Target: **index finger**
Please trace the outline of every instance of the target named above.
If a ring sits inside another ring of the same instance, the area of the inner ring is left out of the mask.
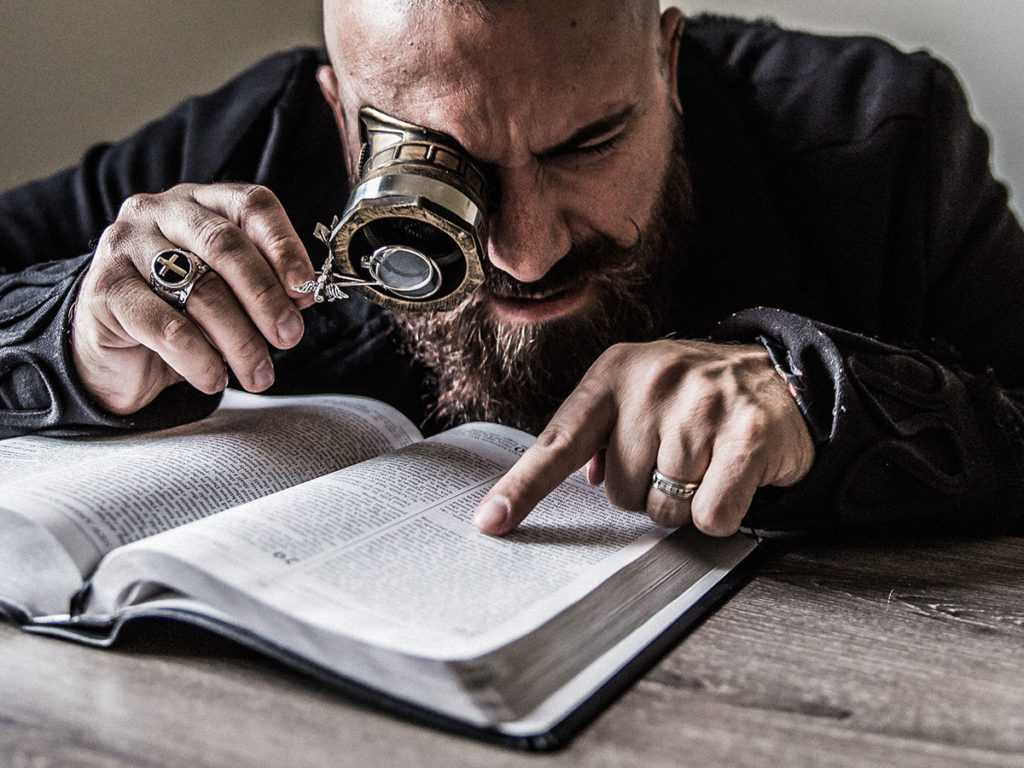
[[[235,224],[244,232],[270,265],[287,293],[303,301],[308,298],[293,290],[292,286],[299,285],[313,277],[313,267],[301,239],[295,231],[282,204],[268,188],[254,184],[225,184],[221,185],[198,185],[192,191],[192,197],[201,205],[217,212]]]
[[[606,388],[585,380],[562,405],[534,443],[507,473],[495,485],[478,506],[473,519],[474,524],[481,532],[491,535],[502,535],[514,529],[533,509],[539,502],[575,471],[584,465],[605,443],[615,421],[616,413],[610,393]]]

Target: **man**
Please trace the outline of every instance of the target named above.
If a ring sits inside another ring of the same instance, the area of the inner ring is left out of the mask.
[[[485,533],[507,533],[568,474],[582,466],[616,504],[672,526],[690,521],[709,534],[727,535],[746,525],[784,531],[817,528],[992,527],[1019,518],[1024,498],[1021,394],[1024,378],[1023,234],[988,170],[987,145],[948,70],[924,56],[905,57],[878,42],[821,39],[729,20],[703,19],[687,24],[676,9],[660,14],[655,1],[325,0],[328,64],[303,51],[273,59],[209,97],[193,101],[121,144],[92,150],[79,168],[0,198],[8,277],[1,292],[5,366],[0,391],[7,431],[156,427],[202,416],[229,381],[253,392],[338,391],[375,394],[433,425],[486,417],[541,431],[537,443],[483,501],[474,521]],[[396,317],[359,299],[317,307],[293,288],[312,278],[312,223],[342,209],[358,167],[357,112],[363,105],[448,135],[487,170],[498,197],[486,242],[487,284],[456,311],[439,315]],[[153,255],[170,247],[195,253],[211,270],[193,285],[185,314],[152,291],[147,279]]]

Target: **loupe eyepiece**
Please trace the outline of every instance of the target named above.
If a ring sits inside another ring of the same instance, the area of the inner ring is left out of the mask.
[[[341,216],[329,229],[319,225],[316,234],[330,246],[330,260],[349,275],[335,275],[326,262],[323,272],[332,274],[335,283],[353,290],[390,309],[401,311],[436,311],[453,309],[483,282],[483,244],[486,238],[489,187],[485,175],[455,140],[446,135],[389,116],[367,106],[359,114],[361,140],[360,177]],[[335,287],[334,294],[345,295]]]
[[[403,246],[383,246],[362,260],[361,264],[380,285],[396,295],[413,301],[424,301],[436,295],[442,284],[441,273],[436,261],[422,252]]]

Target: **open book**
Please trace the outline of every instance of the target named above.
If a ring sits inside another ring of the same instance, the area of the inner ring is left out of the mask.
[[[540,748],[552,746],[593,714],[598,692],[620,688],[632,665],[684,622],[757,546],[749,537],[715,540],[685,528],[675,532],[656,526],[645,516],[615,509],[577,473],[545,500],[514,534],[498,539],[478,534],[470,523],[474,506],[533,440],[527,434],[498,425],[468,424],[425,440],[403,415],[374,399],[338,396],[275,398],[228,392],[220,409],[202,422],[156,433],[66,440],[33,436],[0,441],[0,612],[27,630],[109,646],[123,622],[136,617],[167,617],[198,624],[363,693],[376,691],[384,705],[447,727]]]

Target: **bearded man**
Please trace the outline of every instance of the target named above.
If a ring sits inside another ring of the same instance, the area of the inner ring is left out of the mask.
[[[325,0],[326,53],[296,50],[270,59],[213,94],[193,100],[119,144],[93,148],[79,167],[1,196],[2,248],[0,404],[3,434],[159,427],[202,417],[229,383],[257,393],[336,392],[374,395],[432,428],[482,418],[539,431],[538,441],[480,505],[474,521],[486,533],[508,533],[566,476],[582,466],[618,507],[646,511],[654,521],[727,536],[743,525],[780,531],[816,529],[990,528],[1018,520],[1024,507],[1024,301],[1024,235],[988,167],[988,144],[949,69],[922,54],[906,56],[875,40],[820,38],[713,16],[690,21],[650,0],[609,3],[602,0]],[[314,223],[342,209],[360,170],[359,111],[366,107],[446,136],[485,170],[495,197],[485,244],[484,285],[451,311],[404,315],[355,297],[340,304],[317,304],[294,288],[313,279]],[[154,255],[169,248],[195,254],[203,267],[175,307],[148,280]]]

